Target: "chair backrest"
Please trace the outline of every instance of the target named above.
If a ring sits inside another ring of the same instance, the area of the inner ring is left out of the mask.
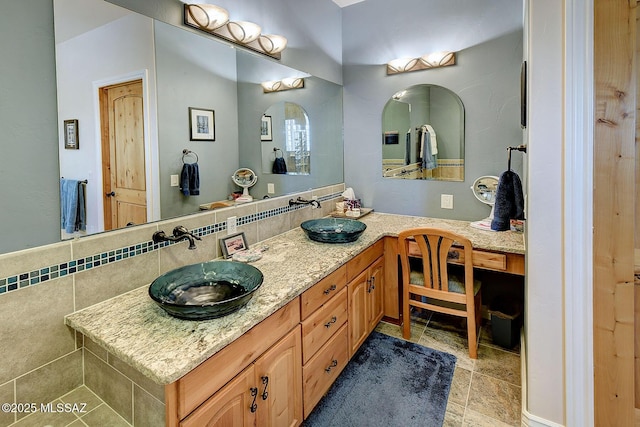
[[[424,286],[432,289],[449,292],[449,281],[447,265],[447,261],[452,245],[462,246],[464,253],[465,284],[469,284],[466,288],[466,293],[473,296],[473,282],[472,244],[470,240],[456,233],[441,229],[423,227],[404,230],[398,234],[398,246],[401,259],[404,283],[409,283],[410,268],[409,257],[421,257],[424,279]]]

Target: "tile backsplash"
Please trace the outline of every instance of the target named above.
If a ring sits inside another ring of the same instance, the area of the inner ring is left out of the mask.
[[[0,294],[39,284],[75,273],[95,268],[144,254],[174,244],[173,242],[164,242],[156,244],[150,240],[146,240],[107,251],[73,259],[52,265],[45,265],[12,274],[6,277],[1,277],[4,272],[0,271]],[[256,207],[257,212],[237,217],[237,223],[239,227],[269,218],[271,218],[304,208],[300,205],[290,206],[286,205],[264,210],[260,209],[260,204],[246,206]],[[201,238],[227,230],[226,219],[225,220],[189,230],[195,235]],[[336,192],[317,197],[320,202],[331,200],[340,196],[341,192],[338,185]],[[208,216],[215,218],[214,213],[234,211],[237,207],[216,211],[212,211]],[[19,256],[23,252],[27,255],[28,250],[9,254],[9,256]],[[43,247],[55,250],[56,244]],[[3,259],[0,255],[0,266]],[[162,227],[162,222],[157,224]],[[90,236],[95,239],[100,237]],[[288,202],[289,196],[285,196]]]
[[[250,246],[296,227],[303,221],[328,215],[342,197],[344,183],[313,190],[195,214],[84,237],[41,247],[0,255],[0,360],[4,361],[0,369],[0,396],[3,402],[49,402],[82,385],[88,385],[85,341],[81,335],[64,325],[64,316],[76,311],[147,284],[159,275],[178,266],[218,258],[221,254],[218,239],[227,235],[226,219],[234,215],[237,219],[237,232],[244,232]],[[196,242],[197,250],[187,250],[187,242],[153,244],[151,237],[155,231],[165,230],[169,235],[176,225],[183,225],[203,240]],[[321,203],[321,209],[313,209],[309,206],[289,206],[288,200],[299,196],[308,199],[316,196]],[[0,427],[8,425],[23,418],[26,414],[0,414]],[[161,402],[146,391],[149,387],[138,387],[140,380],[132,380],[142,398]],[[129,374],[116,364],[110,368],[129,378]],[[126,419],[134,419],[128,414],[119,414]],[[97,394],[104,394],[103,390],[91,390]],[[108,395],[99,396],[108,402]]]

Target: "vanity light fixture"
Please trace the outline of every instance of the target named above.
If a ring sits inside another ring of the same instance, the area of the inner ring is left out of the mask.
[[[261,83],[262,88],[264,93],[269,93],[294,89],[304,88],[304,78],[300,77],[296,77],[292,78],[287,78],[277,81],[269,81]]]
[[[446,66],[455,65],[455,52],[442,51],[440,52],[430,53],[417,58],[401,58],[390,61],[387,65],[387,75],[422,70]]]
[[[230,21],[228,12],[224,9],[218,6],[207,4],[184,4],[184,21],[185,25],[201,30],[232,43],[248,48],[276,59],[280,59],[280,54],[285,48],[287,44],[287,39],[281,35],[265,34],[261,34],[262,29],[258,24],[246,21]]]

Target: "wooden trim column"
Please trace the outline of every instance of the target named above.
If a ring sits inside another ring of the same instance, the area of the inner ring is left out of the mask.
[[[594,404],[596,426],[632,426],[634,422],[634,253],[635,135],[636,84],[634,59],[635,53],[635,13],[628,0],[595,0],[594,21],[594,67],[596,88],[594,158],[594,279],[593,288],[594,310]]]

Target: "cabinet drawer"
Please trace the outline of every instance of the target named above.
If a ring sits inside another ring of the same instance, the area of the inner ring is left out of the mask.
[[[347,282],[350,282],[378,258],[384,254],[384,241],[381,239],[351,260],[347,264]]]
[[[348,362],[348,334],[347,325],[343,325],[340,329],[327,343],[303,368],[303,396],[304,418],[307,418],[315,406],[337,378]]]
[[[484,268],[493,270],[506,271],[507,267],[507,258],[505,254],[473,250],[473,263],[474,267]],[[456,264],[463,264],[465,259],[464,255],[464,251],[462,248],[452,247],[449,252],[448,258],[448,262]]]
[[[180,420],[185,417],[252,362],[299,323],[300,319],[300,304],[297,298],[255,326],[228,346],[224,348],[177,381],[177,411]]]
[[[330,274],[315,285],[303,293],[301,297],[301,315],[302,319],[305,319],[326,302],[346,286],[346,266],[344,265]]]
[[[304,321],[302,323],[303,359],[303,363],[306,363],[324,344],[347,320],[347,290],[346,288]]]
[[[507,271],[507,254],[490,252],[478,250],[473,250],[473,266],[486,269],[502,271]],[[459,264],[463,264],[465,259],[464,250],[458,247],[453,247],[449,250],[448,259],[448,263]],[[409,242],[409,255],[412,256],[420,257],[421,255],[418,245],[414,242]]]

